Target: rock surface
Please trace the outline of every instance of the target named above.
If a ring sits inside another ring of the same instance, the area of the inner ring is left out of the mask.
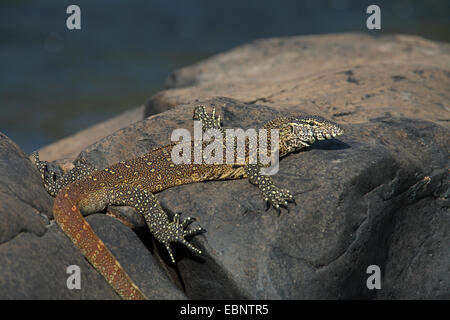
[[[52,199],[43,188],[39,174],[29,159],[10,139],[0,133],[0,294],[0,299],[118,299],[117,295],[100,275],[94,270],[77,249],[52,220]],[[184,294],[169,281],[158,264],[154,259],[148,249],[130,229],[116,220],[102,214],[95,214],[86,218],[94,229],[145,293],[153,299],[185,299]],[[71,265],[78,265],[81,271],[81,290],[69,290],[66,285],[68,275],[65,270]]]
[[[112,133],[117,130],[143,119],[144,115],[144,107],[140,105],[140,107],[127,111],[111,119],[88,128],[68,137],[51,144],[39,150],[41,160],[49,161],[60,160],[65,160],[65,163],[71,162],[77,157],[80,152],[90,145]],[[148,107],[146,112],[152,114],[152,111]]]
[[[197,257],[180,246],[175,254],[181,258],[178,267],[188,297],[201,299],[216,298],[292,299],[325,298],[375,298],[377,293],[366,288],[367,267],[374,264],[380,266],[384,274],[382,295],[392,298],[419,298],[448,297],[450,286],[448,271],[449,218],[446,209],[448,205],[448,154],[449,139],[448,130],[429,121],[385,116],[372,119],[366,123],[345,125],[346,134],[338,141],[324,141],[313,146],[307,151],[288,156],[281,161],[280,170],[274,179],[280,185],[293,191],[299,205],[278,217],[273,210],[266,212],[258,190],[245,180],[233,181],[208,182],[172,188],[157,194],[163,205],[173,211],[195,216],[208,233],[192,240],[206,252],[205,257]],[[147,150],[168,140],[173,129],[181,127],[192,128],[191,117],[193,104],[186,104],[152,117],[119,131],[87,149],[81,156],[100,168],[125,159],[130,154],[142,154]],[[204,102],[217,105],[226,126],[248,128],[255,127],[281,113],[287,112],[264,105],[248,104],[225,98],[215,98]],[[409,255],[421,255],[422,250],[427,262],[415,265],[414,278],[404,271],[411,263]],[[423,238],[427,240],[428,251],[409,244]],[[426,225],[414,230],[414,219],[417,215]],[[289,113],[308,111],[298,106],[290,108]],[[428,288],[420,292],[410,288],[417,288],[417,281]],[[421,210],[413,216],[407,214],[425,206],[427,210]],[[429,264],[437,266],[429,270]]]
[[[347,123],[359,123],[388,112],[392,115],[431,120],[443,125],[448,125],[450,93],[449,89],[450,67],[450,45],[426,40],[416,36],[397,35],[374,37],[367,35],[350,33],[315,36],[304,36],[258,40],[218,55],[192,66],[186,67],[174,72],[165,83],[168,90],[162,91],[151,97],[146,105],[146,115],[150,114],[156,105],[173,106],[183,103],[206,99],[213,96],[224,96],[250,103],[261,103],[288,108],[300,104],[311,113],[327,116],[337,121]]]
[[[449,213],[449,120],[450,54],[449,46],[414,37],[396,36],[374,38],[361,35],[343,34],[338,35],[273,39],[257,41],[176,72],[167,81],[170,88],[150,98],[148,107],[167,111],[123,127],[119,123],[99,141],[83,148],[80,156],[100,168],[144,153],[150,149],[168,142],[174,128],[192,128],[192,107],[199,102],[215,105],[226,127],[250,128],[259,126],[277,115],[304,112],[322,115],[344,125],[345,133],[340,139],[318,142],[306,151],[290,155],[282,160],[274,182],[293,191],[298,205],[278,216],[274,210],[265,211],[259,191],[245,180],[208,182],[170,188],[158,194],[163,206],[171,211],[194,217],[209,231],[190,240],[206,253],[198,257],[182,246],[173,245],[178,268],[171,267],[164,248],[153,242],[142,219],[130,209],[123,208],[119,211],[130,220],[139,237],[123,224],[106,215],[94,214],[86,218],[140,287],[152,299],[215,299],[230,298],[279,299],[335,299],[356,298],[413,299],[450,298]],[[41,185],[38,173],[20,149],[4,135],[0,138],[0,298],[53,299],[116,299],[116,295],[52,221],[51,200]],[[81,266],[82,290],[68,290],[66,268],[73,264]],[[382,273],[381,290],[368,290],[366,269],[371,265],[378,265]]]

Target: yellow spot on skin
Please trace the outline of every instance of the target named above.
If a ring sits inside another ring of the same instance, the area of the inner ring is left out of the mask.
[[[68,193],[65,193],[64,196],[64,198],[68,198]]]
[[[70,209],[75,212],[77,209],[77,207],[75,205]]]
[[[82,227],[85,231],[86,230],[88,229],[87,225],[88,227],[87,223],[84,223]]]

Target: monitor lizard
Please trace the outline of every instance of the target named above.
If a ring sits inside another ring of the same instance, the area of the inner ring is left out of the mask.
[[[171,159],[171,151],[177,143],[172,143],[152,150],[142,156],[117,163],[102,170],[97,170],[85,160],[76,160],[74,168],[57,179],[55,172],[49,169],[48,162],[40,160],[37,152],[33,152],[32,156],[43,180],[44,186],[48,193],[56,198],[53,207],[54,219],[60,227],[87,259],[123,299],[146,299],[145,295],[136,285],[84,218],[83,215],[100,211],[111,205],[124,205],[132,207],[145,218],[148,228],[155,238],[165,246],[173,263],[176,263],[170,247],[170,242],[179,242],[198,254],[202,254],[200,250],[188,242],[185,238],[205,231],[200,226],[190,229],[186,227],[196,219],[189,217],[182,219],[178,213],[170,220],[153,193],[175,186],[201,181],[246,178],[259,188],[267,205],[271,205],[279,211],[281,207],[287,208],[288,202],[296,202],[289,190],[276,187],[270,177],[262,174],[263,164],[247,162],[239,164],[174,164]],[[301,115],[297,116],[280,116],[266,123],[263,128],[279,130],[279,156],[282,157],[290,153],[309,146],[317,140],[331,139],[343,134],[343,129],[337,124],[318,116]],[[203,133],[209,129],[216,129],[223,133],[220,118],[213,109],[211,114],[207,113],[204,106],[200,105],[194,108],[194,120],[201,120]],[[246,146],[246,156],[248,156],[248,146]]]

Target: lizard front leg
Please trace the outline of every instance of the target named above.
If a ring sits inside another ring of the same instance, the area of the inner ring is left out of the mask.
[[[262,174],[261,171],[261,166],[257,164],[247,164],[245,167],[245,171],[247,175],[249,182],[255,185],[259,188],[263,195],[265,201],[273,206],[280,214],[280,207],[287,208],[288,202],[295,202],[295,201],[290,191],[286,189],[278,188],[270,177]]]
[[[187,241],[185,237],[204,232],[204,228],[198,227],[191,229],[187,229],[188,225],[196,219],[191,217],[181,220],[179,214],[175,215],[172,221],[170,221],[156,197],[150,192],[144,189],[140,189],[134,186],[128,185],[122,185],[110,190],[108,196],[108,204],[123,205],[134,207],[136,211],[143,215],[150,231],[159,242],[164,244],[169,254],[171,260],[175,265],[175,259],[169,244],[172,242],[179,242],[198,254],[203,253]]]

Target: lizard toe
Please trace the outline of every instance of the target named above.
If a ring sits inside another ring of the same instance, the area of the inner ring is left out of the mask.
[[[207,231],[203,228],[199,226],[199,227],[193,229],[185,230],[184,231],[183,236],[189,236],[198,234],[206,232]]]
[[[188,226],[193,222],[197,220],[193,217],[188,217],[181,222],[181,226],[182,228],[186,228]]]
[[[176,262],[172,251],[170,247],[170,243],[165,243],[166,251],[167,249],[170,258],[173,264],[176,264]]]
[[[179,242],[186,246],[188,248],[192,251],[200,255],[201,253],[202,255],[202,251],[194,246],[186,240],[184,239],[180,240],[179,241]]]

